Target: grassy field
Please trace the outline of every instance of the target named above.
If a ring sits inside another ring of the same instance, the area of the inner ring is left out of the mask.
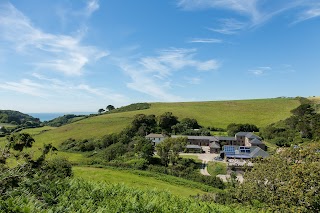
[[[20,132],[23,133],[25,132],[28,133],[33,136],[43,133],[43,132],[55,129],[56,127],[45,126],[43,127],[35,128],[25,129]]]
[[[145,171],[138,171],[134,172],[130,171],[105,168],[79,167],[73,167],[75,177],[80,177],[87,180],[95,181],[99,182],[101,181],[109,183],[123,183],[126,185],[142,189],[152,189],[165,190],[169,191],[173,194],[181,196],[187,196],[206,193],[204,191],[200,190],[197,183],[184,179],[166,175],[160,175],[164,177]]]
[[[194,155],[180,155],[180,157],[185,158],[187,158],[195,160],[197,162],[202,163],[202,160],[199,159],[198,156]]]
[[[279,99],[242,100],[238,101],[225,101],[203,102],[169,103],[152,103],[150,109],[119,113],[105,114],[81,120],[43,133],[35,136],[36,141],[41,147],[43,143],[51,143],[56,146],[68,138],[80,139],[87,138],[96,138],[114,132],[119,132],[124,128],[129,125],[135,115],[140,113],[160,115],[165,112],[172,112],[181,119],[185,117],[196,118],[201,126],[211,126],[224,128],[231,123],[251,123],[257,125],[258,127],[262,127],[290,116],[290,110],[291,110],[299,105],[299,101],[292,99],[277,98]]]
[[[0,127],[1,126],[8,128],[13,128],[17,126],[17,125],[10,124],[6,123],[0,123]]]
[[[225,163],[219,162],[208,162],[208,166],[207,168],[208,172],[211,176],[215,176],[219,174],[226,174],[227,172],[227,165]]]
[[[299,101],[294,99],[287,99],[279,98],[277,99],[262,99],[250,100],[228,101],[200,102],[172,103],[158,103],[152,104],[150,109],[146,110],[157,114],[169,111],[180,118],[189,117],[197,119],[201,126],[211,126],[223,128],[226,128],[229,123],[251,123],[261,127],[265,126],[271,123],[285,118],[290,116],[290,110],[291,110],[299,105]]]
[[[320,97],[309,97],[308,99],[312,101],[313,102],[315,106],[314,106],[317,113],[320,113]]]

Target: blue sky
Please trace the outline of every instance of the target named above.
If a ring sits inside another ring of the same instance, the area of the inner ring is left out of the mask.
[[[26,1],[14,0],[0,0],[0,109],[10,109],[25,112],[75,112],[96,111],[111,104],[117,107],[136,102],[162,102],[249,99],[285,96],[318,96],[320,89],[320,2],[316,0],[141,0],[134,1],[128,0],[30,0]]]

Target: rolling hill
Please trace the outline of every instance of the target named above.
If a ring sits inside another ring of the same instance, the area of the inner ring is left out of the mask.
[[[263,127],[269,124],[286,118],[290,116],[290,111],[299,105],[298,99],[288,98],[276,98],[274,99],[240,100],[236,101],[221,101],[199,102],[165,103],[152,103],[149,109],[105,114],[88,118],[50,130],[34,136],[37,143],[34,144],[37,148],[42,147],[42,143],[53,143],[53,145],[57,146],[63,141],[69,138],[79,139],[100,137],[104,135],[116,132],[119,132],[124,128],[129,125],[135,115],[140,113],[147,114],[152,114],[159,115],[165,112],[172,112],[180,119],[187,117],[198,119],[199,124],[205,127],[211,126],[224,128],[231,123],[249,123],[257,125],[259,127]]]

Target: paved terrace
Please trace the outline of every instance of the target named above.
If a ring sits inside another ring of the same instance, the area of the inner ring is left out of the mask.
[[[236,160],[230,159],[229,162],[221,161],[217,161],[214,158],[221,155],[213,153],[210,153],[210,149],[209,146],[202,146],[202,149],[206,152],[204,153],[180,153],[181,156],[186,155],[191,155],[199,157],[197,158],[201,160],[202,160],[202,168],[200,169],[200,173],[203,175],[210,176],[210,175],[207,170],[208,161],[209,162],[214,162],[214,161],[228,164],[228,166],[233,166],[231,165],[238,166],[243,166],[245,163],[245,161]],[[227,182],[229,178],[230,180],[230,175],[216,175],[225,182]],[[236,172],[237,180],[242,183],[243,181],[243,176],[241,172]]]

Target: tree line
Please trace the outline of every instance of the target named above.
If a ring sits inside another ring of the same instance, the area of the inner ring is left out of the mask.
[[[278,146],[284,147],[282,146],[288,147],[291,145],[297,145],[305,142],[316,141],[320,141],[320,114],[316,112],[315,107],[308,99],[301,98],[301,104],[296,108],[291,111],[292,115],[288,118],[282,121],[277,122],[269,125],[261,130],[261,136]]]

